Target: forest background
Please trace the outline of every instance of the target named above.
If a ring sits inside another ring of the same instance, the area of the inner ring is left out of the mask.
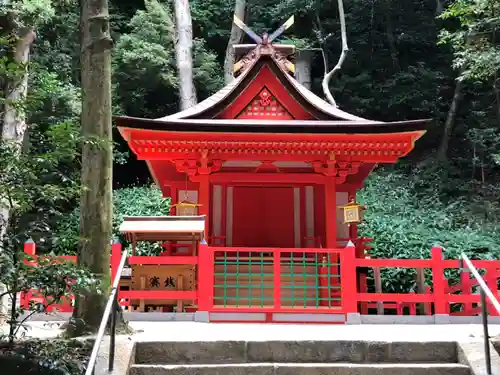
[[[495,0],[457,1],[449,3],[439,0],[346,0],[344,4],[350,50],[341,72],[333,78],[330,87],[340,108],[348,112],[375,120],[387,121],[424,118],[434,118],[431,129],[418,143],[412,155],[391,168],[380,166],[368,180],[358,199],[368,207],[360,235],[373,238],[372,256],[398,258],[428,258],[432,244],[445,246],[445,257],[456,258],[461,250],[480,258],[500,258],[500,81],[498,75],[500,68],[500,4]],[[25,142],[31,160],[37,161],[50,150],[73,147],[75,157],[57,161],[58,180],[62,184],[78,179],[80,174],[79,149],[80,84],[79,7],[76,1],[35,0],[21,10],[27,18],[44,8],[45,12],[38,20],[29,69],[29,87],[24,108],[29,126]],[[114,41],[112,73],[114,114],[154,118],[179,111],[178,78],[175,56],[175,31],[172,2],[155,0],[110,0],[111,34]],[[291,15],[295,15],[295,25],[279,40],[294,43],[299,50],[309,50],[312,55],[312,89],[322,97],[321,84],[325,69],[321,48],[331,69],[341,52],[340,27],[336,0],[246,0],[245,22],[258,32],[276,28]],[[224,85],[224,62],[235,4],[234,0],[190,0],[194,41],[194,80],[199,102]],[[115,129],[114,196],[114,224],[115,233],[123,215],[160,215],[169,213],[168,200],[154,187],[145,163],[135,160]],[[67,198],[55,202],[45,199],[34,211],[46,213],[45,225],[31,233],[39,250],[59,254],[73,254],[77,252],[79,232],[78,195],[68,193]],[[388,289],[400,289],[408,275],[395,268]],[[42,183],[53,178],[42,168],[36,173]],[[8,69],[8,61],[3,58],[1,68]],[[155,252],[150,247],[143,252]]]

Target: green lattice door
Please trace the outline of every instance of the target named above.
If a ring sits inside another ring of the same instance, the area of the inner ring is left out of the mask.
[[[263,251],[246,253],[234,252],[222,252],[215,258],[214,279],[214,306],[220,308],[273,308],[275,304],[275,285],[274,259],[272,253]],[[319,309],[340,307],[340,285],[339,264],[336,254],[325,254],[301,252],[281,253],[280,270],[280,300],[282,309]]]

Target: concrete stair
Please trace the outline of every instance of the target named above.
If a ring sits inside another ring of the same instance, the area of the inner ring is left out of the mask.
[[[136,342],[134,360],[130,368],[129,375],[344,375],[472,375],[469,366],[458,363],[458,351],[457,344],[453,342],[434,342],[430,343],[406,342],[324,341],[269,341],[255,342],[233,341],[215,341],[211,342]]]

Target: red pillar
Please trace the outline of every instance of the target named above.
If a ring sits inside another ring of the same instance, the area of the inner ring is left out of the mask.
[[[490,289],[494,296],[498,296],[498,282],[497,269],[496,262],[491,262],[495,264],[485,270],[487,271],[486,272],[485,279],[487,285]],[[490,316],[497,316],[499,315],[496,309],[491,303],[487,297],[488,312]]]
[[[200,175],[199,187],[198,200],[200,205],[198,211],[200,215],[205,215],[205,239],[207,239],[207,243],[210,236],[209,216],[210,208],[210,192],[209,179],[209,175]]]
[[[170,215],[174,216],[175,214],[176,216],[176,207],[172,205],[179,203],[178,202],[178,190],[177,186],[172,185],[171,187],[170,185],[170,202],[171,206],[170,211]]]
[[[349,242],[347,247],[344,250],[342,254],[341,277],[342,283],[341,296],[342,306],[345,313],[357,313],[357,295],[356,264],[355,247],[353,243]]]
[[[337,237],[336,218],[337,214],[336,193],[336,188],[335,181],[334,177],[330,177],[325,184],[325,228],[326,248],[337,248]]]
[[[326,249],[333,249],[337,248],[337,223],[336,225],[337,215],[336,190],[335,177],[329,177],[325,184],[325,241]],[[326,305],[331,305],[334,292],[336,292],[340,286],[339,269],[338,265],[339,261],[338,253],[330,253],[327,258],[329,260],[330,276],[330,281],[331,289],[325,289],[328,299],[324,301]],[[328,286],[328,278],[326,281]]]
[[[24,251],[25,257],[23,261],[25,265],[32,265],[36,266],[36,260],[28,258],[35,258],[36,252],[36,245],[32,239],[28,239],[24,244]],[[29,302],[31,298],[31,290],[25,293],[23,291],[20,295],[20,308],[28,310],[29,308]]]
[[[121,259],[122,253],[122,245],[118,241],[114,241],[112,244],[111,251],[111,283],[113,283],[115,279]]]
[[[197,292],[198,298],[197,303],[198,307],[198,311],[209,311],[213,305],[214,281],[214,255],[206,244],[199,244],[198,252],[198,275]]]
[[[432,265],[433,291],[434,297],[435,315],[445,315],[449,314],[449,308],[448,303],[446,299],[446,281],[444,277],[444,269],[442,261],[443,260],[442,247],[435,246],[431,249]]]

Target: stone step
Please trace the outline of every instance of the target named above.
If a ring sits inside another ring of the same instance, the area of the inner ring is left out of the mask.
[[[391,364],[369,363],[365,364],[335,363],[310,364],[296,363],[247,363],[243,364],[234,364],[204,365],[200,364],[190,365],[132,365],[130,369],[130,375],[471,375],[471,371],[467,366],[458,364]]]
[[[339,362],[362,363],[458,363],[457,344],[453,342],[384,342],[352,341],[264,341],[260,342],[230,341],[196,342],[137,342],[135,352],[135,363],[164,365],[173,364],[220,364],[243,363],[332,363]]]

